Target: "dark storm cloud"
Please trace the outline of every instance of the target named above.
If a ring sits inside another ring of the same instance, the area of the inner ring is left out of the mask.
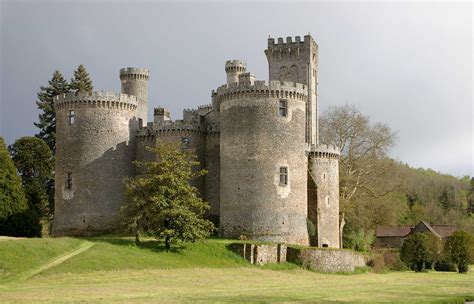
[[[33,134],[37,131],[33,125],[38,115],[34,102],[40,85],[46,84],[55,69],[60,69],[68,79],[77,65],[83,63],[89,70],[96,89],[119,91],[118,71],[121,67],[132,66],[151,68],[149,108],[162,104],[170,109],[174,118],[180,118],[181,110],[209,102],[211,90],[225,81],[224,62],[228,59],[245,59],[249,69],[260,79],[267,79],[267,63],[263,52],[268,35],[279,37],[312,34],[320,46],[320,102],[323,112],[329,105],[354,104],[373,120],[387,123],[398,132],[399,142],[390,155],[413,166],[427,167],[456,175],[473,174],[472,41],[472,8],[470,3],[431,3],[299,2],[212,2],[24,1],[1,1],[1,92],[0,133],[9,143],[21,136]]]

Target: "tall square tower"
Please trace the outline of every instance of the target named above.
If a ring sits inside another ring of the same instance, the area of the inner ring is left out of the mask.
[[[295,41],[292,41],[292,37],[287,37],[285,43],[282,38],[278,38],[276,44],[274,38],[268,38],[268,46],[265,52],[269,66],[269,80],[289,81],[306,84],[308,92],[308,99],[306,107],[305,141],[309,144],[319,144],[318,109],[318,94],[317,90],[318,78],[318,46],[310,35],[306,35],[302,42],[299,36],[295,36]]]

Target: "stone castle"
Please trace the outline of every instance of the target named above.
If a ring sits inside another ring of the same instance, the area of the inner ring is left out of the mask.
[[[89,235],[113,230],[117,222],[117,213],[124,201],[124,189],[123,178],[139,174],[131,161],[138,160],[151,160],[155,157],[145,147],[167,142],[181,143],[183,149],[192,149],[208,173],[195,183],[201,195],[211,206],[209,217],[219,218],[219,235],[228,238],[237,238],[242,235],[252,240],[339,248],[342,227],[339,216],[339,185],[338,170],[339,148],[319,143],[318,120],[318,44],[307,34],[302,41],[300,37],[281,39],[269,38],[265,52],[269,66],[269,82],[255,80],[255,76],[247,71],[246,62],[239,60],[226,61],[227,82],[211,92],[211,103],[183,111],[183,120],[172,120],[169,111],[164,108],[155,108],[153,122],[147,122],[147,114],[149,70],[141,68],[125,68],[120,70],[121,93],[68,94],[56,97],[57,138],[55,212],[53,230],[54,235]],[[316,236],[308,236],[307,218],[316,226]]]

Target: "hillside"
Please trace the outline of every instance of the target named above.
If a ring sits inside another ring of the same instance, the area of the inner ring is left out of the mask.
[[[400,302],[428,302],[463,303],[465,299],[474,299],[474,271],[464,275],[434,272],[424,273],[402,272],[391,272],[383,274],[365,273],[349,275],[316,273],[301,269],[292,264],[262,267],[250,265],[237,255],[226,249],[231,240],[211,240],[201,243],[189,244],[171,252],[164,251],[162,245],[154,241],[146,242],[143,247],[136,247],[130,238],[104,237],[81,239],[69,238],[0,240],[0,302],[12,303],[85,301],[90,302],[209,302],[246,301],[259,302],[284,301]]]

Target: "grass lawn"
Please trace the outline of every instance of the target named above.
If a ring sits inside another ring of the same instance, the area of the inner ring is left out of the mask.
[[[366,273],[349,275],[339,274],[322,274],[303,270],[291,264],[264,267],[252,266],[226,248],[230,241],[222,240],[210,240],[204,243],[189,244],[174,252],[166,252],[158,242],[148,242],[142,247],[136,247],[131,239],[111,237],[81,239],[68,238],[48,239],[27,239],[0,241],[0,302],[66,302],[71,301],[104,302],[240,302],[306,301],[311,302],[390,302],[463,303],[465,299],[474,299],[474,272],[464,274],[431,272],[425,273],[401,272],[391,272],[383,274]]]

